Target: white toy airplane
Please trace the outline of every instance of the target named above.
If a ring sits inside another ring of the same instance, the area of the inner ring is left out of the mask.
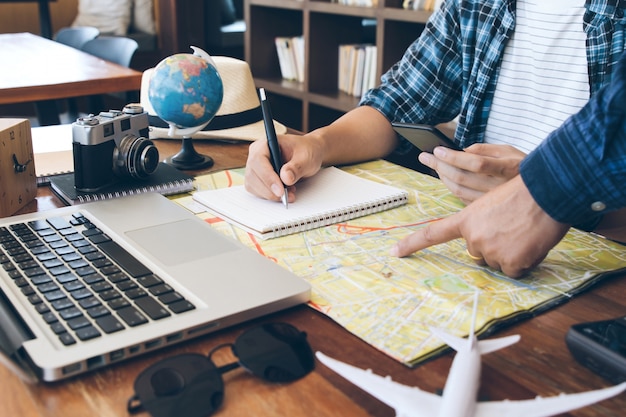
[[[324,364],[354,384],[393,408],[397,417],[520,417],[548,417],[592,404],[616,395],[626,390],[626,382],[608,388],[573,394],[563,394],[547,398],[538,397],[530,400],[477,402],[477,393],[480,379],[481,355],[497,350],[515,343],[520,339],[519,335],[487,340],[478,341],[474,333],[474,325],[477,307],[478,294],[476,294],[470,335],[465,339],[448,334],[438,329],[431,328],[432,332],[457,351],[449,372],[442,396],[423,391],[416,387],[411,387],[392,381],[390,377],[382,377],[331,358],[320,352],[316,352],[317,358]]]

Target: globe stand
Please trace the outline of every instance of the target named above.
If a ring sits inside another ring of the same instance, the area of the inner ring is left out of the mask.
[[[164,162],[175,167],[176,168],[182,170],[196,170],[210,167],[214,164],[214,160],[208,155],[199,154],[195,149],[193,143],[192,138],[188,137],[184,137],[182,140],[181,150],[173,156],[166,158]]]

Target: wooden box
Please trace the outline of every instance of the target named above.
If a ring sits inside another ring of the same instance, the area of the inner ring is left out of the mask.
[[[26,119],[0,118],[0,218],[12,215],[35,198],[37,191],[30,122]]]

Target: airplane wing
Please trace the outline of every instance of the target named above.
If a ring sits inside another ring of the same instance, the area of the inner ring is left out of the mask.
[[[318,351],[315,355],[322,363],[330,368],[346,379],[394,409],[397,417],[403,416],[420,417],[430,417],[437,416],[441,401],[441,396],[423,391],[415,387],[411,387],[392,381],[390,377],[382,377],[373,373],[371,370],[364,370],[344,363],[329,357]]]
[[[478,344],[478,348],[481,354],[481,355],[495,351],[511,345],[518,342],[520,339],[520,335],[513,335],[509,336],[492,339],[479,340]]]
[[[499,417],[503,416],[512,417],[547,417],[563,413],[589,405],[614,396],[626,390],[626,382],[607,388],[579,393],[567,394],[561,394],[557,396],[544,398],[540,397],[531,400],[511,401],[507,400],[498,402],[478,402],[476,408],[475,417]]]
[[[513,335],[504,337],[492,339],[487,339],[478,341],[478,348],[481,354],[481,355],[495,351],[511,345],[518,342],[520,339],[520,335]],[[430,331],[448,345],[458,352],[469,343],[469,339],[458,337],[445,332],[444,330],[438,328],[430,327]]]

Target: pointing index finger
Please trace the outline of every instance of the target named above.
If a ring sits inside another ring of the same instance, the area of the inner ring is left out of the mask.
[[[407,256],[415,252],[431,246],[447,242],[454,239],[462,237],[460,229],[460,219],[458,213],[449,217],[430,223],[423,228],[406,237],[396,244],[391,250],[391,254],[395,256],[402,257]]]

